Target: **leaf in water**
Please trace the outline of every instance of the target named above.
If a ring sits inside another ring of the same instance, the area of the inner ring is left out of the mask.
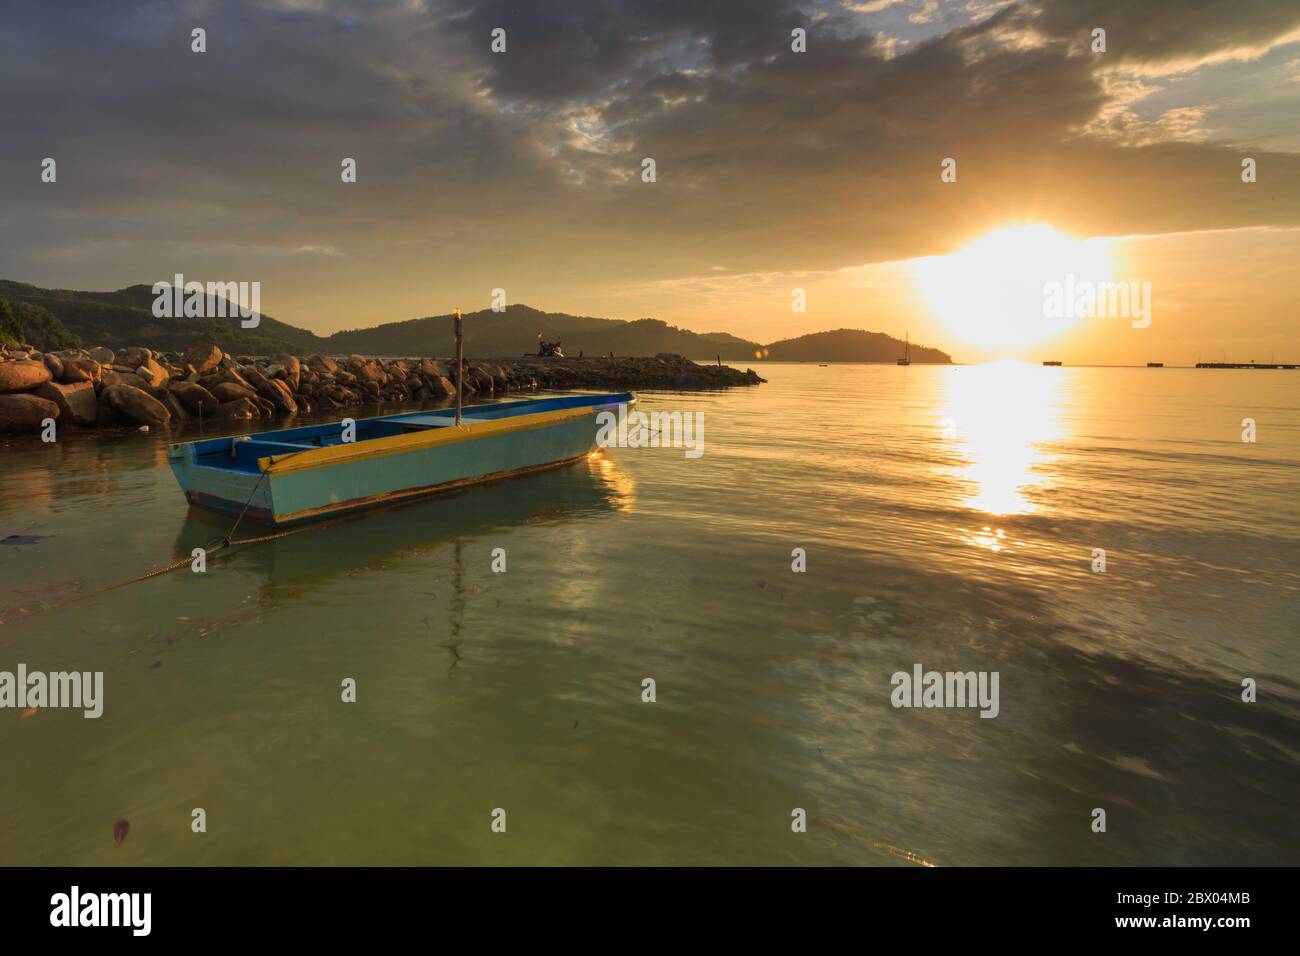
[[[19,716],[20,721],[26,719],[37,714],[38,708],[34,707],[28,707],[21,710]]]
[[[121,845],[127,836],[129,831],[129,823],[125,818],[120,818],[115,823],[113,827],[113,837],[116,845]]]

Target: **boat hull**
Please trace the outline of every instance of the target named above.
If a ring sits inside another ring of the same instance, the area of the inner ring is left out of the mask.
[[[268,525],[285,526],[442,493],[580,461],[596,448],[599,412],[635,402],[635,396],[625,393],[573,408],[554,408],[554,401],[512,403],[512,415],[499,415],[502,405],[465,408],[466,424],[455,426],[440,413],[397,416],[360,421],[357,426],[405,426],[396,433],[379,439],[301,448],[296,442],[308,442],[343,426],[327,426],[172,446],[172,468],[189,504]],[[230,464],[213,452],[228,443]],[[474,411],[496,415],[490,419],[473,419]]]

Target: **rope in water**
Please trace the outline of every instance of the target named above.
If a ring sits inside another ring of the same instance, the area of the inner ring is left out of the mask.
[[[209,539],[203,547],[205,559],[235,545],[252,544],[284,535],[267,536],[263,538],[235,542],[231,541],[267,473],[263,470],[230,531],[225,535]],[[146,580],[192,564],[192,555],[133,578],[109,585],[83,597],[90,597]],[[81,600],[81,596],[71,600]]]
[[[235,541],[233,537],[249,508],[266,475],[263,471],[229,532],[224,535],[212,538],[204,546],[205,560],[223,551],[268,542],[310,530],[320,530],[358,517],[355,513],[341,516],[331,521],[318,522],[274,533]],[[190,555],[142,574],[59,602],[37,611],[30,612],[14,621],[26,620],[38,614],[85,600],[192,565],[194,558]]]

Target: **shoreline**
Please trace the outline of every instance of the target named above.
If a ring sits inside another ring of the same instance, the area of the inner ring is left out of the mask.
[[[57,434],[57,428],[167,427],[192,421],[243,421],[346,410],[383,403],[428,402],[451,404],[456,396],[454,359],[272,354],[267,356],[231,355],[211,344],[183,352],[159,352],[140,347],[113,350],[103,347],[45,352],[26,346],[0,352],[0,434]],[[527,356],[463,361],[462,399],[467,401],[540,390],[717,390],[764,383],[752,369],[740,370],[727,365],[699,364],[676,354],[661,353],[653,357],[557,357]]]

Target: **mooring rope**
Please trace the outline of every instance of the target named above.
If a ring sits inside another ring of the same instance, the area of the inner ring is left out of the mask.
[[[359,516],[357,512],[341,516],[329,521],[317,522],[257,537],[234,541],[233,537],[249,508],[267,473],[263,471],[230,530],[224,535],[211,538],[203,547],[205,560],[223,551],[268,542],[310,530],[318,530],[338,524]],[[37,614],[46,612],[88,599],[192,565],[195,556],[190,555],[137,576],[102,587],[88,593],[75,596],[16,618],[13,622],[29,619]]]

